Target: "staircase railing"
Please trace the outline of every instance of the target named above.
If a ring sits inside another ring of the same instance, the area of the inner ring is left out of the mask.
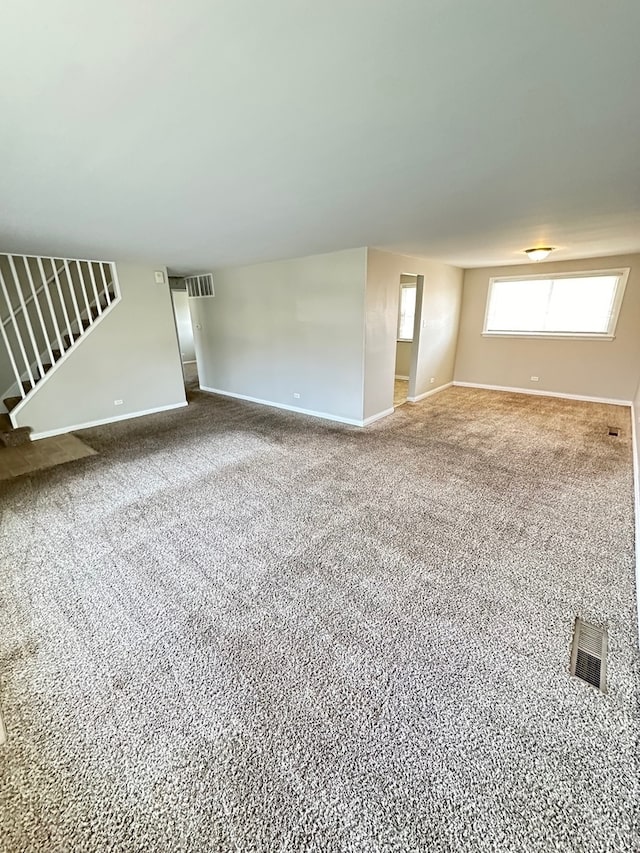
[[[23,400],[67,354],[113,304],[121,300],[115,264],[111,262],[7,254],[0,257],[0,332],[20,396]]]
[[[42,292],[45,286],[53,284],[54,278],[52,273],[48,279],[45,279],[44,267],[42,265],[42,258],[35,258],[39,266],[39,273],[42,279],[42,282],[37,289],[37,293]],[[1,321],[4,326],[7,326],[11,321],[11,317],[6,315]],[[25,302],[27,306],[33,301],[33,296],[29,295]],[[64,268],[64,266],[61,264],[57,271],[59,274]],[[6,256],[8,260],[8,256]]]

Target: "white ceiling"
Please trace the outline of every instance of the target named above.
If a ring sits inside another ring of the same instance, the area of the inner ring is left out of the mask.
[[[153,261],[183,271],[367,245],[392,248],[465,266],[520,262],[523,248],[542,243],[560,247],[554,259],[640,251],[640,3],[636,0],[412,0],[102,0],[4,0],[0,38],[0,247],[5,250]]]

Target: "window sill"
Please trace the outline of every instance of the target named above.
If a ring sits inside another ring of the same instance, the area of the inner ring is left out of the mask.
[[[397,338],[397,343],[403,342],[404,343],[413,343],[413,339],[401,338]]]
[[[514,332],[490,332],[484,331],[481,336],[492,338],[519,338],[532,339],[555,340],[588,340],[613,341],[616,335],[604,334],[556,333]]]

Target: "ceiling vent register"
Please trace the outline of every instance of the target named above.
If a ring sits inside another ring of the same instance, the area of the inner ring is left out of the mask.
[[[203,274],[186,277],[184,280],[189,298],[204,297],[214,297],[213,275],[211,273]]]

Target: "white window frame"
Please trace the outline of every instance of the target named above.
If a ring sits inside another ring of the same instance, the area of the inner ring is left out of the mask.
[[[396,340],[399,342],[413,342],[415,334],[415,313],[417,309],[417,281],[415,282],[402,282],[400,285],[400,300],[398,305],[397,336]],[[414,319],[412,332],[412,336],[409,338],[400,336],[401,324],[402,293],[404,289],[414,289],[416,292],[416,301],[414,311]]]
[[[543,273],[534,275],[498,276],[490,278],[485,309],[485,315],[482,335],[486,337],[509,337],[543,339],[573,339],[596,340],[614,340],[619,315],[629,274],[630,268],[586,270],[558,273]],[[607,331],[602,333],[586,332],[582,333],[573,331],[567,332],[508,331],[504,330],[492,331],[487,329],[492,294],[494,282],[539,280],[587,278],[599,275],[605,276],[617,276],[618,280]]]

